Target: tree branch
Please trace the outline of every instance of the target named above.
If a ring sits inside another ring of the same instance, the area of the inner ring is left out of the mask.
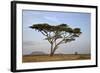
[[[67,35],[69,36],[64,36],[64,37],[61,41],[57,43],[57,45],[61,44],[65,39],[66,38],[67,38],[72,34]]]
[[[46,36],[46,34],[44,32],[40,31],[42,34]]]

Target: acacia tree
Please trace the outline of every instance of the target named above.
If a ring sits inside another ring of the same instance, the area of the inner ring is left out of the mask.
[[[42,33],[46,38],[44,39],[46,40],[50,43],[51,47],[50,56],[53,56],[56,50],[57,48],[58,50],[58,46],[63,43],[67,43],[75,40],[76,37],[80,37],[79,36],[81,33],[80,28],[74,28],[74,29],[70,27],[66,24],[62,24],[54,26],[52,25],[46,24],[48,23],[45,23],[41,24],[34,24],[31,26],[29,27],[36,30],[37,30],[37,31]]]

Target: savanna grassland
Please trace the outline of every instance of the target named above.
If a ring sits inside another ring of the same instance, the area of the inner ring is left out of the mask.
[[[22,57],[22,61],[23,63],[32,62],[40,62],[53,61],[63,61],[76,60],[86,60],[91,59],[91,58],[90,54],[76,54],[78,55],[72,54],[56,54],[52,56],[46,55],[25,55]]]

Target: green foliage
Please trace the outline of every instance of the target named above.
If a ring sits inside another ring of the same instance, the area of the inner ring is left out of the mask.
[[[31,26],[30,27],[30,28],[35,29],[41,31],[45,31],[43,30],[50,32],[58,31],[62,32],[63,31],[71,33],[80,33],[80,28],[77,28],[73,29],[66,24],[61,24],[56,26],[50,25],[46,23],[42,23],[44,24],[34,24]]]
[[[34,24],[31,26],[29,27],[32,29],[38,30],[40,32],[45,36],[46,36],[45,40],[49,40],[48,41],[51,45],[51,55],[54,54],[55,50],[59,47],[57,46],[60,45],[62,43],[67,43],[73,41],[75,41],[75,39],[77,36],[78,38],[81,33],[82,33],[80,29],[81,28],[74,28],[74,29],[70,27],[66,24],[62,24],[54,26],[55,25],[49,25],[48,23],[44,23],[42,24]],[[57,42],[58,39],[63,39],[61,41]]]

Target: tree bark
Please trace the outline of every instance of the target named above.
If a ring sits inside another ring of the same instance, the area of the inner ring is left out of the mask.
[[[52,56],[53,46],[53,44],[51,44],[50,56]]]
[[[53,49],[52,47],[52,50],[50,54],[50,56],[53,56],[57,48],[57,44]]]
[[[58,47],[58,45],[59,45],[64,41],[65,37],[60,41],[61,42],[56,43],[56,39],[53,43],[52,41],[51,47],[51,51],[50,56],[53,56],[55,52]],[[69,34],[66,38],[70,36],[72,34]],[[54,48],[53,45],[53,44],[55,44]]]

